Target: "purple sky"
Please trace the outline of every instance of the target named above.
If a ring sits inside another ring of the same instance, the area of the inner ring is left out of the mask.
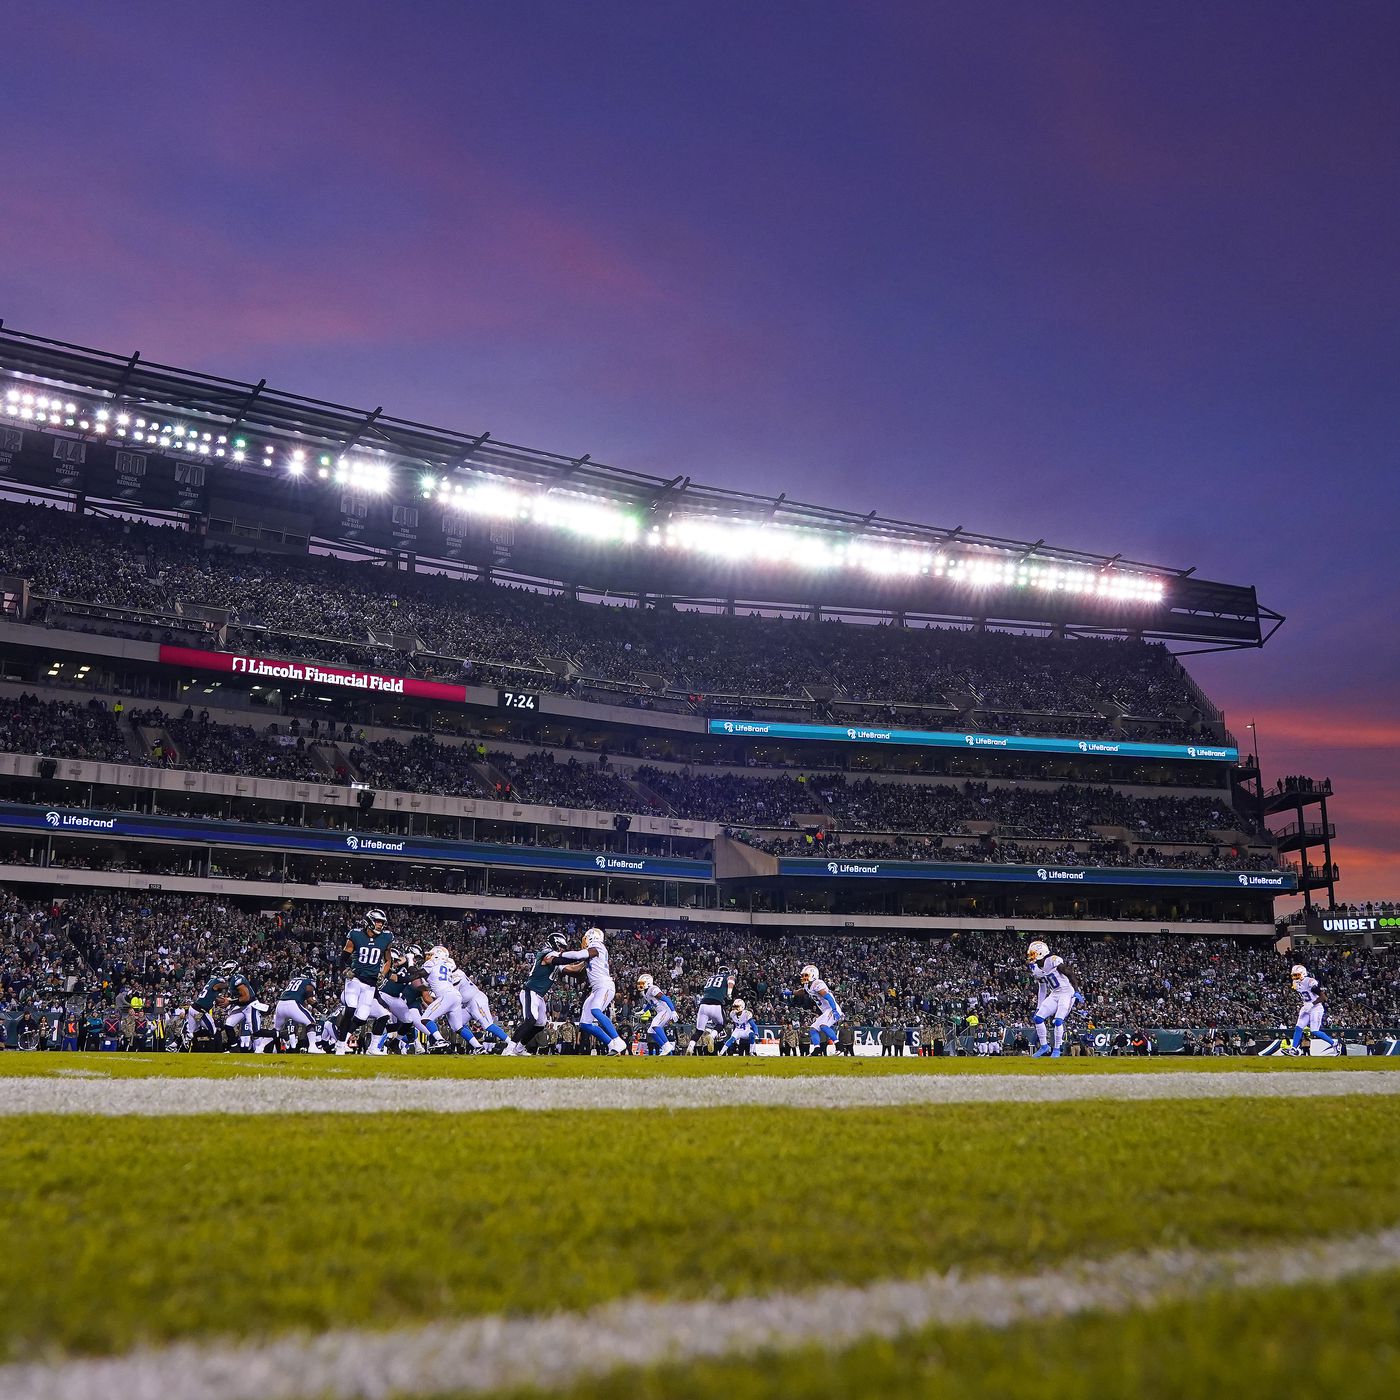
[[[1175,564],[1258,588],[1290,621],[1268,649],[1192,663],[1237,732],[1257,714],[1265,770],[1334,777],[1344,898],[1400,897],[1400,645],[1396,633],[1400,374],[1400,7],[1386,3],[1180,5],[703,3],[206,3],[30,6],[7,15],[0,162],[0,314],[10,326],[243,378],[659,473]]]

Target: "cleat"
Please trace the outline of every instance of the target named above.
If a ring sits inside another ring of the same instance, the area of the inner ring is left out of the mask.
[[[1050,1055],[1050,1047],[1047,1045],[1043,1045],[1033,1052],[1031,1058],[1040,1058]]]
[[[1062,1057],[1062,1051],[1061,1047],[1054,1047],[1051,1052],[1051,1058],[1058,1058]]]

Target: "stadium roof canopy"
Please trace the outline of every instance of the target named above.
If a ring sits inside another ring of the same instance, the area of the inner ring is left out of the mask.
[[[497,440],[489,432],[465,433],[251,384],[7,330],[0,324],[0,424],[11,433],[0,479],[134,510],[202,516],[250,546],[260,538],[324,543],[593,592],[698,603],[807,608],[1104,634],[1140,635],[1211,648],[1261,645],[1284,619],[1258,603],[1254,588],[1200,580],[1189,570],[925,524],[705,486],[683,476],[668,479]]]

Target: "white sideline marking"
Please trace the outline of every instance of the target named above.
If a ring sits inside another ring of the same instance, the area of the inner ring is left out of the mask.
[[[111,1358],[0,1366],[0,1393],[8,1400],[66,1400],[85,1395],[120,1400],[179,1395],[180,1400],[380,1400],[410,1394],[477,1394],[519,1387],[566,1388],[621,1368],[683,1363],[722,1356],[742,1360],[769,1349],[841,1348],[872,1337],[888,1338],[933,1325],[1001,1328],[1091,1313],[1116,1314],[1232,1291],[1306,1283],[1319,1285],[1400,1269],[1400,1228],[1368,1235],[1227,1252],[1182,1250],[1120,1255],[1023,1276],[934,1274],[915,1279],[719,1301],[674,1302],[622,1301],[583,1313],[522,1317],[495,1316],[381,1333],[344,1331],[243,1343],[183,1343]]]
[[[1042,1075],[987,1076],[919,1074],[859,1078],[845,1075],[661,1078],[593,1076],[569,1079],[336,1078],[118,1078],[96,1081],[45,1076],[0,1077],[0,1117],[35,1113],[122,1116],[175,1116],[196,1114],[373,1113],[408,1110],[455,1113],[508,1109],[537,1110],[697,1109],[734,1106],[790,1107],[820,1109],[988,1103],[1377,1095],[1400,1095],[1400,1074],[1381,1070],[1332,1072],[1315,1070],[1195,1071],[1057,1076],[1052,1067]]]

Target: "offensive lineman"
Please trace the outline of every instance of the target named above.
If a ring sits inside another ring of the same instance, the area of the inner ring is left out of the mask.
[[[639,976],[637,986],[646,1007],[651,1012],[651,1021],[647,1036],[655,1054],[666,1055],[674,1052],[675,1046],[666,1033],[666,1028],[677,1021],[678,1014],[673,998],[661,990],[651,975],[644,973]]]
[[[1341,1053],[1336,1040],[1321,1028],[1325,1012],[1325,1007],[1318,980],[1310,975],[1304,965],[1298,964],[1291,967],[1291,978],[1293,987],[1301,999],[1300,1009],[1290,1045],[1283,1048],[1283,1054],[1290,1056],[1302,1055],[1301,1043],[1305,1030],[1322,1041],[1330,1048],[1323,1053],[1334,1055]]]
[[[825,982],[820,979],[818,968],[814,965],[806,965],[801,969],[800,980],[802,987],[818,1011],[818,1017],[812,1022],[809,1032],[810,1040],[809,1055],[826,1055],[828,1041],[834,1047],[837,1043],[836,1027],[844,1017],[834,996]]]
[[[422,1012],[428,1003],[428,976],[422,965],[423,955],[422,948],[414,944],[401,954],[392,954],[388,971],[379,989],[379,998],[393,1017],[405,1053],[413,1053],[417,1047],[419,1033],[429,1034]],[[379,1037],[378,1044],[383,1047],[389,1033],[388,1029]]]
[[[1036,984],[1037,1006],[1033,1021],[1038,1041],[1038,1048],[1031,1058],[1045,1057],[1059,1058],[1062,1054],[1065,1022],[1075,1003],[1083,1005],[1084,997],[1076,990],[1063,958],[1050,953],[1047,943],[1037,940],[1029,945],[1027,951],[1028,968]],[[1052,1024],[1053,1036],[1051,1044],[1047,1044],[1047,1022]]]
[[[185,1029],[186,1050],[193,1050],[196,1033],[202,1024],[212,1037],[218,1037],[218,1028],[213,1015],[216,1006],[221,1007],[228,1005],[228,989],[231,976],[236,970],[236,962],[230,961],[223,964],[217,972],[211,973],[199,995],[193,1001],[187,1011]]]
[[[265,1049],[273,1038],[262,1034],[261,1017],[269,1008],[258,999],[257,991],[244,973],[235,969],[229,973],[227,994],[234,1007],[225,1018],[225,1027],[231,1037],[237,1031],[239,1049],[256,1053]]]
[[[348,1054],[348,1037],[352,1028],[363,1034],[371,1020],[387,1019],[389,1012],[376,996],[380,977],[387,963],[392,939],[385,914],[381,910],[371,909],[366,913],[364,926],[350,930],[342,951],[348,961],[350,974],[342,998],[344,1006],[337,1023],[335,1055]],[[387,1054],[382,1046],[370,1045],[366,1054]]]
[[[519,993],[522,1018],[501,1054],[518,1055],[531,1053],[532,1044],[550,1023],[546,999],[551,989],[556,970],[553,958],[567,947],[567,940],[562,933],[549,935],[547,946],[535,954],[531,970]]]
[[[594,1037],[612,1054],[625,1054],[627,1046],[608,1014],[615,998],[615,984],[610,971],[608,953],[601,928],[594,927],[587,929],[579,949],[552,952],[546,955],[546,963],[581,963],[585,971],[589,988],[577,1023],[581,1031]]]

